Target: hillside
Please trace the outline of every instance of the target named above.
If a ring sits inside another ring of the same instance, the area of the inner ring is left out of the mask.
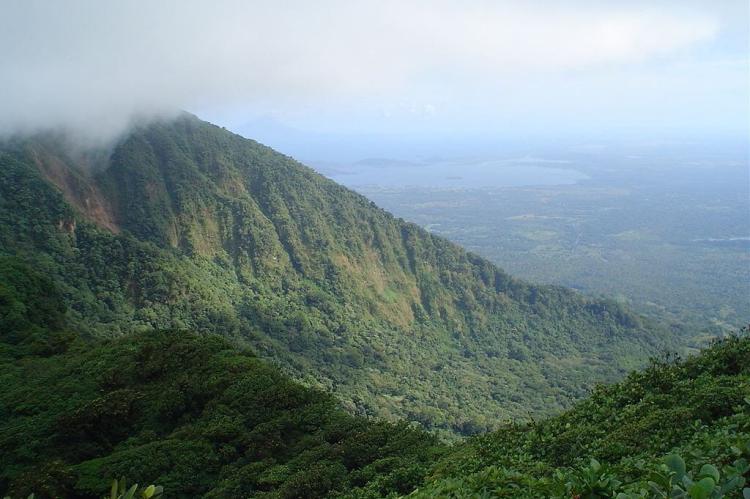
[[[238,349],[217,335],[200,336],[184,331],[148,331],[110,340],[81,341],[65,324],[64,306],[50,279],[10,257],[0,259],[0,497],[26,497],[33,492],[39,498],[101,498],[113,477],[123,476],[142,485],[148,479],[165,487],[165,497],[319,497],[341,493],[378,495],[390,491],[409,493],[420,481],[439,450],[435,438],[404,423],[393,424],[352,417],[328,394],[299,385],[247,350]]]
[[[409,497],[512,497],[516,498],[571,497],[632,499],[673,497],[692,498],[750,497],[750,488],[744,488],[750,478],[750,340],[746,328],[743,335],[726,337],[698,355],[682,360],[674,356],[652,361],[647,370],[631,373],[622,383],[598,387],[591,396],[561,415],[531,424],[511,425],[497,432],[477,437],[455,447],[431,471],[428,485]]]
[[[616,379],[668,344],[666,336],[614,302],[588,299],[564,288],[532,285],[515,279],[483,259],[386,213],[367,200],[273,150],[185,114],[176,119],[143,124],[125,137],[110,151],[81,151],[69,146],[63,137],[47,135],[15,139],[3,145],[0,155],[0,253],[15,256],[52,278],[61,291],[72,329],[85,337],[98,338],[165,329],[221,334],[271,360],[297,379],[333,392],[351,413],[417,420],[430,429],[468,434],[492,428],[501,420],[557,412],[587,392],[594,382]]]
[[[518,424],[448,447],[418,428],[350,416],[329,395],[297,384],[247,350],[239,349],[217,335],[198,336],[185,331],[151,331],[109,340],[84,341],[67,328],[63,302],[50,278],[12,258],[0,258],[0,494],[23,498],[33,491],[37,497],[100,497],[108,488],[110,477],[124,476],[134,483],[156,483],[164,487],[166,497],[339,497],[362,498],[395,497],[411,493],[412,497],[606,498],[626,499],[740,497],[750,472],[750,336],[731,336],[686,361],[669,356],[617,384],[598,387],[591,396],[561,415],[529,424]]]

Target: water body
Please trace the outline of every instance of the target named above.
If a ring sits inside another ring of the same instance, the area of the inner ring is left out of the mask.
[[[454,161],[443,161],[412,163],[402,161],[368,160],[322,172],[336,181],[351,188],[411,188],[468,189],[502,187],[512,187],[574,184],[590,177],[578,170],[556,166],[564,161],[529,158],[508,160]]]
[[[694,243],[695,242],[702,244],[717,246],[737,247],[741,248],[750,249],[750,237],[741,236],[739,237],[715,238],[692,239]]]
[[[743,236],[741,237],[715,238],[695,239],[692,241],[697,242],[750,242],[750,236]]]

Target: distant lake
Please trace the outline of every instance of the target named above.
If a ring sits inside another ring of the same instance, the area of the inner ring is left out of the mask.
[[[750,248],[750,237],[740,236],[738,237],[715,238],[693,239],[693,242],[717,246],[728,246],[744,248]]]
[[[374,187],[395,188],[417,187],[424,188],[456,189],[498,187],[511,187],[574,184],[589,177],[580,171],[555,166],[565,161],[549,160],[530,158],[506,160],[454,161],[443,161],[416,163],[384,160],[368,160],[345,166],[321,167],[320,171],[337,182],[352,188],[370,188]]]

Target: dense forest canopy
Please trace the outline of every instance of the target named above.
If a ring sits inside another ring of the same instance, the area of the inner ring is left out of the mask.
[[[487,261],[381,210],[365,199],[275,151],[186,114],[174,120],[150,122],[135,128],[110,150],[84,151],[70,146],[62,136],[47,134],[5,142],[0,153],[0,252],[41,271],[60,289],[67,319],[76,333],[89,338],[117,337],[131,333],[169,329],[219,334],[272,361],[297,380],[333,392],[351,413],[417,421],[427,428],[450,434],[471,434],[496,427],[501,420],[554,413],[584,395],[595,381],[614,381],[661,349],[677,345],[677,339],[613,301],[589,299],[561,287],[532,285],[513,278]]]
[[[110,477],[126,476],[136,484],[158,483],[166,497],[400,497],[616,497],[620,499],[671,497],[740,497],[750,469],[750,338],[746,334],[723,339],[699,355],[683,360],[673,356],[660,359],[618,384],[597,387],[590,397],[558,416],[530,423],[512,423],[493,433],[473,438],[450,447],[414,425],[381,421],[349,415],[329,394],[300,385],[266,362],[215,334],[198,335],[185,331],[148,331],[110,339],[85,340],[69,330],[62,298],[50,278],[10,257],[0,261],[0,492],[15,497],[100,497],[109,489]]]
[[[748,222],[748,112],[747,62],[748,1],[699,2],[473,1],[135,2],[0,0],[0,499],[750,499],[750,325],[750,265]],[[219,127],[180,109],[196,109],[217,120]]]

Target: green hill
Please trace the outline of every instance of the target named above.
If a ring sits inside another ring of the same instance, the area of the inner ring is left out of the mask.
[[[429,483],[409,497],[506,497],[523,498],[560,497],[636,499],[641,498],[692,498],[750,497],[750,489],[743,489],[750,478],[750,338],[746,333],[724,339],[696,356],[683,360],[673,356],[653,362],[646,370],[632,373],[622,383],[598,387],[589,397],[561,415],[531,424],[511,425],[497,432],[477,437],[457,446],[434,467],[430,474]]]
[[[434,437],[403,423],[393,424],[352,417],[328,394],[299,385],[247,350],[239,349],[217,335],[199,336],[183,331],[148,331],[110,340],[83,341],[66,328],[63,303],[51,279],[12,258],[0,258],[0,491],[0,496],[50,498],[80,497],[100,498],[109,488],[110,478],[124,476],[137,483],[155,482],[165,488],[165,497],[319,497],[343,493],[367,496],[390,492],[408,493],[419,483],[439,449]]]
[[[168,329],[218,333],[272,361],[295,378],[334,393],[351,413],[413,420],[440,431],[470,434],[496,427],[500,420],[557,412],[585,394],[594,382],[615,380],[666,345],[666,336],[614,302],[588,299],[564,288],[532,285],[516,280],[485,260],[384,212],[367,200],[273,150],[187,115],[137,127],[110,151],[80,151],[57,135],[41,135],[7,141],[0,149],[0,254],[15,256],[52,279],[62,294],[68,323],[83,337],[97,338]]]
[[[261,498],[338,497],[362,498],[395,497],[411,493],[412,497],[613,498],[739,498],[750,473],[750,336],[729,337],[685,361],[670,357],[656,362],[618,384],[597,387],[591,396],[561,415],[528,424],[514,424],[448,448],[421,429],[348,415],[328,394],[298,385],[262,359],[216,335],[199,336],[185,331],[149,331],[107,340],[83,341],[66,326],[64,303],[50,278],[13,258],[0,258],[0,491],[21,498],[33,491],[38,498],[102,497],[111,477],[126,476],[131,482],[160,484],[168,497],[257,497]]]

